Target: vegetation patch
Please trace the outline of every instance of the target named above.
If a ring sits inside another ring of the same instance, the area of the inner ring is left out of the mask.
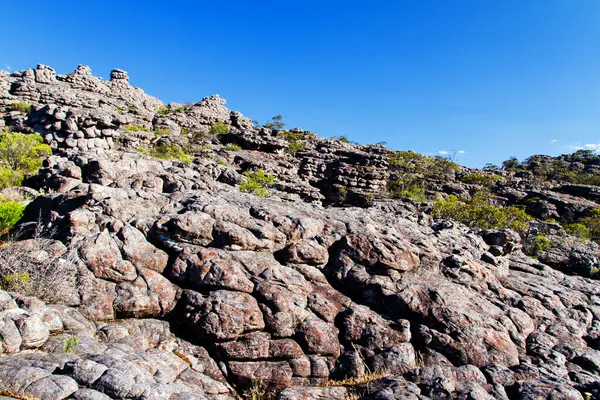
[[[502,207],[491,204],[491,196],[486,193],[481,193],[474,196],[471,200],[462,199],[450,194],[447,199],[438,198],[433,205],[432,214],[435,218],[442,219],[451,219],[465,224],[469,226],[484,229],[504,229],[506,228],[521,232],[525,231],[528,226],[528,222],[532,220],[522,207],[514,206]]]
[[[12,186],[20,186],[24,178],[33,174],[41,168],[44,159],[51,155],[51,149],[49,145],[44,144],[41,136],[36,134],[29,134],[6,132],[0,133],[0,189]]]
[[[422,155],[412,151],[398,151],[388,155],[388,163],[392,169],[405,174],[417,174],[422,176],[426,179],[438,180],[442,180],[446,178],[459,170],[458,164],[446,158],[440,157],[431,157]]]
[[[241,150],[241,146],[238,145],[233,143],[229,143],[224,147],[228,150],[233,151],[239,151]]]
[[[153,145],[150,149],[138,148],[138,151],[142,153],[156,158],[168,160],[176,160],[184,163],[188,163],[192,162],[192,158],[184,148],[176,144],[170,144],[168,145]]]
[[[420,183],[416,180],[409,179],[403,180],[399,179],[389,183],[388,189],[392,198],[409,198],[419,202],[423,202],[426,201],[426,196],[422,181]]]
[[[209,130],[209,134],[214,135],[221,135],[229,133],[230,129],[230,126],[221,121],[217,121],[212,124]]]
[[[135,125],[129,125],[128,127],[127,125],[126,131],[130,132],[134,132],[134,133],[142,131],[145,132],[151,132],[152,130],[143,126]]]
[[[11,104],[10,103],[9,109],[13,111],[18,111],[24,113],[28,113],[31,111],[32,105],[28,103],[24,102],[15,102]]]
[[[63,351],[68,354],[73,353],[75,349],[80,343],[80,342],[79,338],[75,335],[70,335],[72,336],[69,336],[63,340]]]
[[[570,235],[581,239],[588,240],[591,238],[591,232],[589,228],[584,224],[580,222],[575,223],[567,224],[563,226],[564,230]]]
[[[252,193],[258,196],[263,197],[267,197],[268,193],[267,186],[274,184],[274,177],[270,174],[266,174],[263,169],[258,169],[254,171],[246,171],[244,174],[246,180],[240,184],[239,191],[247,193]]]
[[[459,177],[459,180],[465,183],[470,184],[474,184],[489,187],[493,186],[497,182],[502,179],[500,176],[492,174],[469,173]]]

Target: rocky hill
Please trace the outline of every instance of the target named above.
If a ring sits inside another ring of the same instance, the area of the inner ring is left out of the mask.
[[[0,291],[0,392],[8,397],[51,399],[380,399],[600,399],[600,288],[597,282],[599,245],[585,238],[597,239],[596,210],[600,202],[600,159],[587,151],[557,158],[535,156],[522,163],[509,159],[502,168],[466,169],[449,160],[390,150],[380,145],[356,145],[341,139],[325,139],[302,129],[284,130],[280,120],[261,126],[226,106],[216,94],[195,104],[166,104],[129,84],[126,71],[112,70],[109,82],[93,76],[89,68],[80,65],[72,74],[58,75],[48,66],[0,76],[0,129],[41,136],[54,152],[35,175],[26,178],[24,187],[3,189],[0,195],[28,201],[24,217],[0,250],[0,274],[6,291]]]

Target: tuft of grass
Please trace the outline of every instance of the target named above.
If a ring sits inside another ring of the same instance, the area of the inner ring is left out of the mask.
[[[10,103],[9,109],[13,111],[18,111],[24,113],[28,113],[31,111],[32,105],[28,103],[24,102],[15,102],[11,104]]]
[[[192,162],[192,157],[181,147],[175,144],[168,145],[156,145],[151,147],[150,149],[138,148],[137,151],[150,156],[161,159],[170,160],[177,160],[184,163],[188,163]]]
[[[233,151],[239,151],[241,150],[241,146],[238,145],[233,143],[229,143],[224,147],[228,150]]]
[[[327,380],[319,385],[325,387],[344,386],[356,386],[372,382],[386,377],[392,375],[392,374],[385,370],[377,370],[372,372],[368,372],[360,376],[356,377],[352,377],[346,378],[342,380]]]
[[[145,132],[149,132],[152,130],[150,129],[142,126],[136,125],[130,125],[125,129],[129,132],[138,132],[142,131]]]
[[[79,338],[75,335],[71,335],[63,340],[63,351],[68,354],[73,353],[75,349],[80,343],[80,342]]]

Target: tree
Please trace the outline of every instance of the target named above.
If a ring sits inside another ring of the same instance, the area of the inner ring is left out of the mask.
[[[503,161],[503,163],[502,164],[504,169],[513,169],[519,166],[519,164],[520,164],[518,160],[515,156],[511,156],[508,160]]]
[[[273,117],[272,116],[272,121],[264,124],[263,127],[271,129],[280,130],[284,128],[286,124],[285,125],[284,119],[282,115],[277,115]]]

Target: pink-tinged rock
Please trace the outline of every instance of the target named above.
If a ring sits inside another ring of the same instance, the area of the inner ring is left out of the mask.
[[[234,339],[245,333],[261,330],[265,327],[262,314],[256,300],[250,294],[223,290],[212,291],[206,298],[197,292],[185,289],[182,301],[185,322],[203,337],[215,340]]]
[[[288,362],[282,361],[265,361],[245,362],[233,361],[228,363],[232,378],[242,384],[249,384],[254,380],[258,380],[264,384],[271,385],[286,386],[290,384],[293,376],[292,370]]]
[[[157,248],[148,242],[142,232],[129,225],[125,225],[118,233],[118,237],[122,240],[123,244],[121,249],[124,259],[131,262],[136,268],[146,268],[157,272],[162,273],[167,265],[168,261],[168,255],[163,251]]]
[[[253,291],[254,285],[249,278],[248,274],[241,263],[234,258],[231,254],[223,250],[212,248],[207,248],[185,247],[173,264],[171,275],[173,279],[185,286],[202,289],[210,288],[229,289],[249,293]]]
[[[141,269],[139,277],[132,282],[123,282],[116,287],[117,297],[115,301],[115,309],[117,316],[124,317],[145,318],[163,316],[170,312],[175,307],[177,296],[178,288],[164,277],[156,272],[149,269]]]
[[[327,249],[321,246],[313,240],[301,240],[294,243],[287,247],[284,252],[285,261],[289,263],[298,264],[319,265],[323,265],[327,263],[329,256]]]
[[[338,329],[332,324],[327,323],[315,316],[309,316],[297,329],[298,340],[300,341],[306,352],[310,354],[331,355],[337,358],[340,354],[340,345],[338,339]]]
[[[99,234],[85,239],[80,248],[79,253],[86,266],[93,272],[96,277],[116,282],[132,281],[137,276],[135,268],[129,261],[123,260],[117,244],[109,235],[108,230],[104,230]]]

